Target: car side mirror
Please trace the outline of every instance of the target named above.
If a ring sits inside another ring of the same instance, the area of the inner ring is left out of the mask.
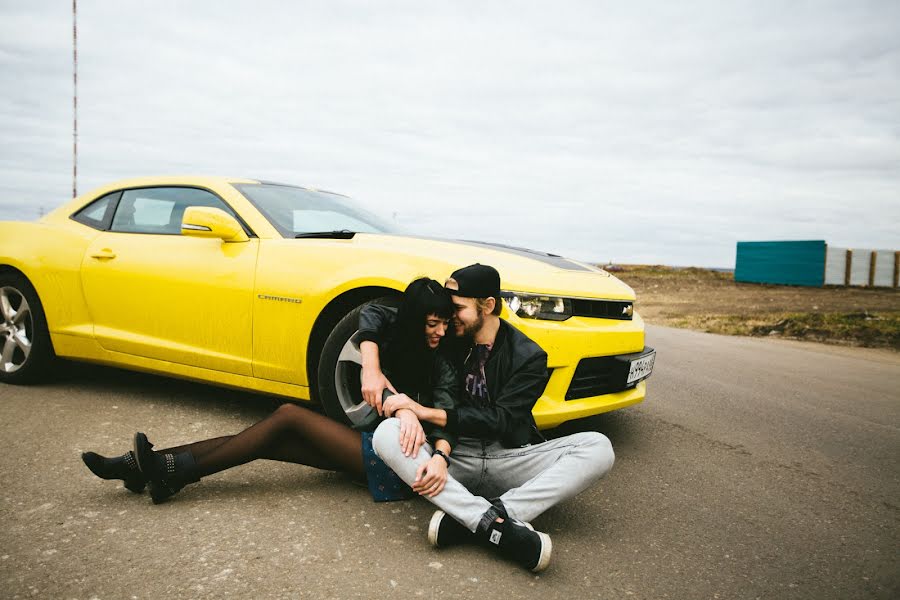
[[[233,216],[218,208],[197,206],[191,206],[186,209],[183,215],[181,227],[181,235],[206,238],[220,238],[225,242],[245,242],[249,240],[242,227]]]

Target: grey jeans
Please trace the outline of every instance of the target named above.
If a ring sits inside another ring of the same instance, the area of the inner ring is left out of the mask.
[[[461,438],[452,451],[448,480],[443,491],[428,500],[474,532],[484,515],[493,505],[486,498],[500,498],[511,517],[524,521],[530,521],[552,506],[581,492],[609,471],[615,459],[611,444],[607,437],[597,432],[583,432],[520,448],[504,448],[497,442],[486,443],[473,438]],[[407,484],[412,484],[418,467],[429,460],[434,450],[426,443],[416,458],[404,456],[399,443],[399,420],[392,418],[382,422],[373,435],[373,446],[379,457]]]

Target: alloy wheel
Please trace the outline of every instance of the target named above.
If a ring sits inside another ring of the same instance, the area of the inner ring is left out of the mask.
[[[14,287],[7,286],[0,288],[0,315],[2,319],[0,326],[0,371],[7,373],[14,373],[20,369],[26,364],[31,353],[34,328],[34,322],[31,309],[23,293]]]

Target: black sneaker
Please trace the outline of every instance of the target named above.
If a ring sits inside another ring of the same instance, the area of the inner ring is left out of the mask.
[[[428,532],[428,539],[431,544],[436,547],[446,547],[474,541],[476,538],[475,534],[443,511],[438,509],[433,515],[430,522]]]
[[[552,551],[552,543],[549,535],[529,528],[524,522],[508,519],[500,523],[494,522],[483,535],[484,535],[488,545],[496,549],[500,554],[534,572],[539,572],[545,569],[549,564]]]

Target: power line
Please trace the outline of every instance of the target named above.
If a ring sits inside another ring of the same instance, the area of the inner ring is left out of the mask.
[[[77,0],[73,0],[73,96],[73,180],[72,187],[73,198],[77,196],[77,154],[78,138],[77,115]]]

